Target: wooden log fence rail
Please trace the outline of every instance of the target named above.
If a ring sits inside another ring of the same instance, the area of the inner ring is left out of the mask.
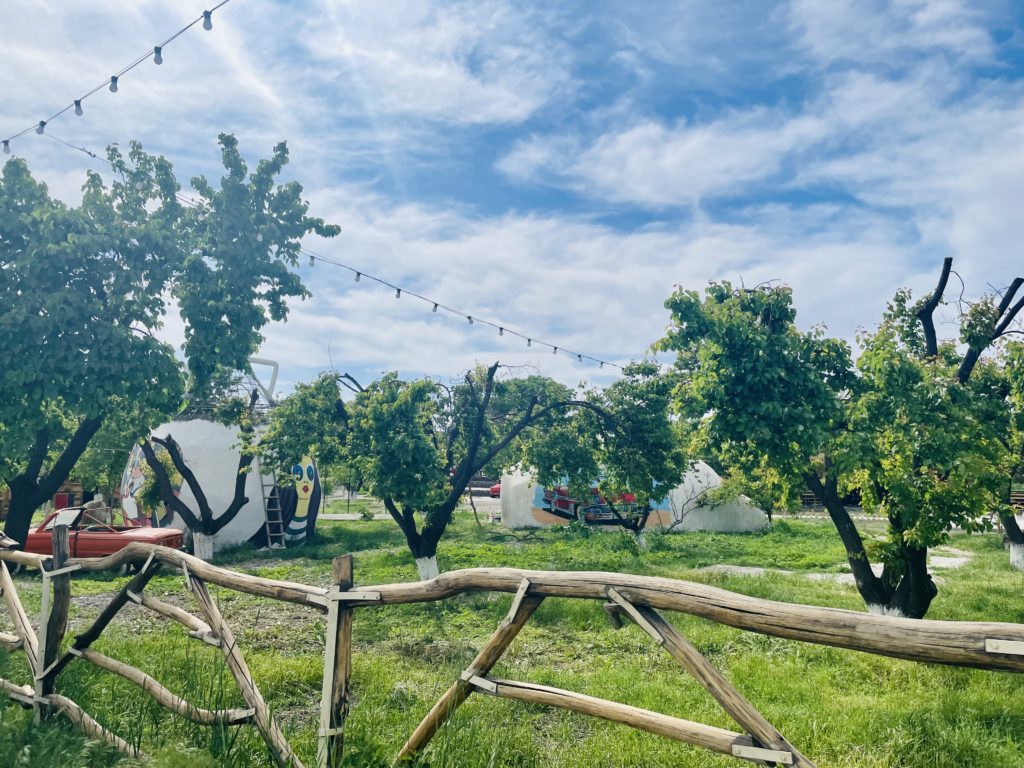
[[[510,610],[472,662],[453,682],[409,737],[395,759],[395,765],[412,763],[454,712],[473,693],[565,709],[628,726],[756,764],[814,768],[814,763],[792,744],[659,611],[670,610],[767,635],[921,662],[1024,673],[1024,624],[914,620],[762,600],[686,581],[612,573],[532,571],[504,568],[477,568],[450,572],[423,582],[355,587],[351,554],[334,559],[332,589],[247,575],[215,566],[185,553],[153,545],[133,544],[115,555],[93,559],[68,558],[66,533],[56,530],[52,557],[0,549],[0,591],[14,631],[0,631],[0,650],[24,652],[32,677],[31,686],[0,679],[0,690],[12,700],[35,711],[38,719],[59,712],[85,732],[137,757],[138,749],[105,728],[73,701],[57,692],[59,673],[77,659],[133,682],[170,712],[200,724],[256,727],[279,768],[303,768],[253,679],[240,648],[207,586],[211,584],[253,595],[294,603],[327,614],[323,680],[316,760],[318,768],[334,768],[342,763],[345,722],[351,704],[352,626],[357,608],[435,601],[478,590],[514,594]],[[626,618],[633,622],[707,690],[741,730],[733,731],[548,686],[491,677],[491,671],[539,606],[548,597],[600,600],[616,627]],[[195,706],[140,670],[90,648],[120,610],[131,603],[184,627],[188,636],[218,648],[246,704],[245,708],[209,710]],[[139,571],[102,610],[94,622],[64,647],[73,573],[115,570],[127,564],[136,565]],[[145,593],[146,585],[163,568],[179,569],[202,617]],[[37,633],[19,598],[8,565],[27,566],[41,571],[43,588]]]

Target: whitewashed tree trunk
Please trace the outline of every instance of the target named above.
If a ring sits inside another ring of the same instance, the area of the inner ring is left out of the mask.
[[[420,580],[427,580],[435,578],[439,575],[438,566],[436,556],[416,558],[415,560]]]
[[[205,561],[211,561],[214,553],[214,536],[207,535],[199,532],[193,532],[193,550],[195,556]]]
[[[1010,542],[1010,563],[1012,567],[1020,571],[1024,571],[1024,544],[1021,544]]]

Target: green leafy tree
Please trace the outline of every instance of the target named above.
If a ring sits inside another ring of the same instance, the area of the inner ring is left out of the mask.
[[[13,494],[5,531],[23,543],[33,512],[57,490],[105,422],[131,414],[144,427],[180,410],[186,383],[194,400],[209,392],[218,369],[242,370],[261,339],[260,328],[287,315],[286,298],[305,294],[297,276],[289,269],[298,262],[298,238],[310,230],[329,237],[338,229],[308,216],[298,183],[277,186],[274,179],[288,159],[283,143],[249,176],[233,136],[221,135],[222,157],[227,173],[216,191],[201,177],[192,181],[201,199],[195,208],[185,208],[177,198],[179,187],[167,160],[149,155],[134,141],[126,158],[115,146],[107,152],[116,179],[107,186],[95,172],[88,175],[81,205],[72,209],[51,198],[20,159],[9,160],[0,179],[0,296],[0,354],[8,363],[0,380],[0,476]],[[153,336],[162,323],[167,293],[177,297],[185,324],[188,377],[170,347]]]
[[[797,329],[790,288],[772,285],[739,290],[726,282],[709,285],[704,295],[680,289],[666,303],[672,314],[671,326],[657,348],[677,353],[676,368],[681,380],[675,396],[678,412],[690,423],[697,443],[712,447],[727,465],[755,477],[770,468],[776,482],[804,484],[823,501],[845,547],[858,589],[871,610],[923,617],[937,591],[927,568],[927,549],[944,541],[951,526],[974,530],[986,526],[989,513],[1002,507],[1008,473],[1005,402],[991,388],[984,355],[1006,335],[1024,305],[1024,299],[1013,302],[1022,281],[1015,281],[999,300],[986,297],[961,314],[961,355],[955,343],[938,341],[933,316],[943,299],[952,266],[948,259],[934,293],[915,304],[905,290],[896,295],[877,330],[860,338],[863,349],[855,367],[846,343],[826,337],[821,327],[805,332]],[[871,553],[841,499],[850,490],[859,490],[865,507],[888,520],[887,539]],[[879,576],[871,569],[871,557],[879,557],[884,568]],[[1003,412],[993,423],[992,410]]]
[[[1024,342],[1013,342],[1006,345],[1005,366],[1003,370],[1007,401],[1010,407],[1010,414],[1007,445],[1012,467],[1007,485],[1007,503],[1000,512],[1000,519],[1010,544],[1012,565],[1019,570],[1024,570],[1024,535],[1015,515],[1015,510],[1009,505],[1009,496],[1015,486],[1024,487]]]
[[[57,491],[104,422],[129,397],[141,413],[164,413],[174,410],[182,400],[182,375],[172,349],[152,336],[164,312],[162,294],[182,256],[177,228],[182,214],[170,165],[133,145],[127,159],[114,147],[108,154],[119,179],[106,188],[97,173],[88,174],[80,207],[70,208],[50,197],[45,186],[34,180],[22,159],[6,162],[0,182],[0,336],[0,356],[6,363],[0,381],[0,475],[12,493],[5,532],[23,543],[34,511]]]
[[[685,471],[685,460],[666,413],[671,391],[649,363],[630,368],[622,382],[605,392],[584,392],[579,395],[546,377],[498,378],[499,364],[470,370],[462,380],[446,386],[430,380],[403,381],[391,373],[358,392],[353,401],[344,405],[343,425],[345,461],[356,467],[368,490],[380,498],[402,531],[424,579],[436,574],[438,545],[471,478],[486,467],[493,471],[516,464],[535,471],[541,483],[569,477],[574,485],[588,488],[603,470],[609,488],[634,491],[646,506],[657,486],[672,487]]]

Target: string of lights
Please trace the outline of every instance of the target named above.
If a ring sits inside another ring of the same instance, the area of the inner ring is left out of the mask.
[[[150,49],[94,88],[57,111],[48,117],[35,123],[20,131],[0,140],[4,154],[11,154],[11,142],[33,131],[42,136],[48,124],[60,117],[70,110],[74,110],[75,114],[81,117],[84,113],[82,103],[87,99],[106,87],[113,93],[117,93],[119,89],[119,82],[122,77],[151,57],[155,65],[163,64],[163,51],[165,47],[194,26],[201,22],[204,29],[208,31],[212,29],[212,14],[231,0],[222,0],[210,9],[205,11],[199,16],[154,47]]]
[[[581,363],[585,360],[597,363],[599,368],[609,367],[622,370],[622,366],[612,362],[539,339],[493,321],[471,314],[367,272],[310,250],[303,247],[299,252],[311,259],[336,268],[346,270],[354,275],[354,282],[358,283],[365,279],[394,291],[396,300],[406,296],[419,300],[431,306],[431,311],[435,314],[442,311],[467,321],[469,325],[478,325],[488,326],[498,331],[499,336],[512,336],[526,341],[527,347],[543,347],[551,350],[553,354],[562,353],[575,358]],[[44,134],[48,137],[70,148],[81,152],[96,160],[109,164],[108,160],[83,146],[76,145],[52,134]],[[178,193],[177,198],[184,206],[193,208],[197,206],[196,202]]]

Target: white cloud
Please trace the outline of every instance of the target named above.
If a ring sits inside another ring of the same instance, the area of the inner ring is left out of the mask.
[[[412,1],[381,4],[320,2],[310,16],[303,42],[316,60],[330,64],[336,78],[328,87],[354,95],[368,115],[401,115],[461,124],[520,122],[568,87],[567,52],[546,34],[543,11],[513,4],[490,2],[429,3]]]

